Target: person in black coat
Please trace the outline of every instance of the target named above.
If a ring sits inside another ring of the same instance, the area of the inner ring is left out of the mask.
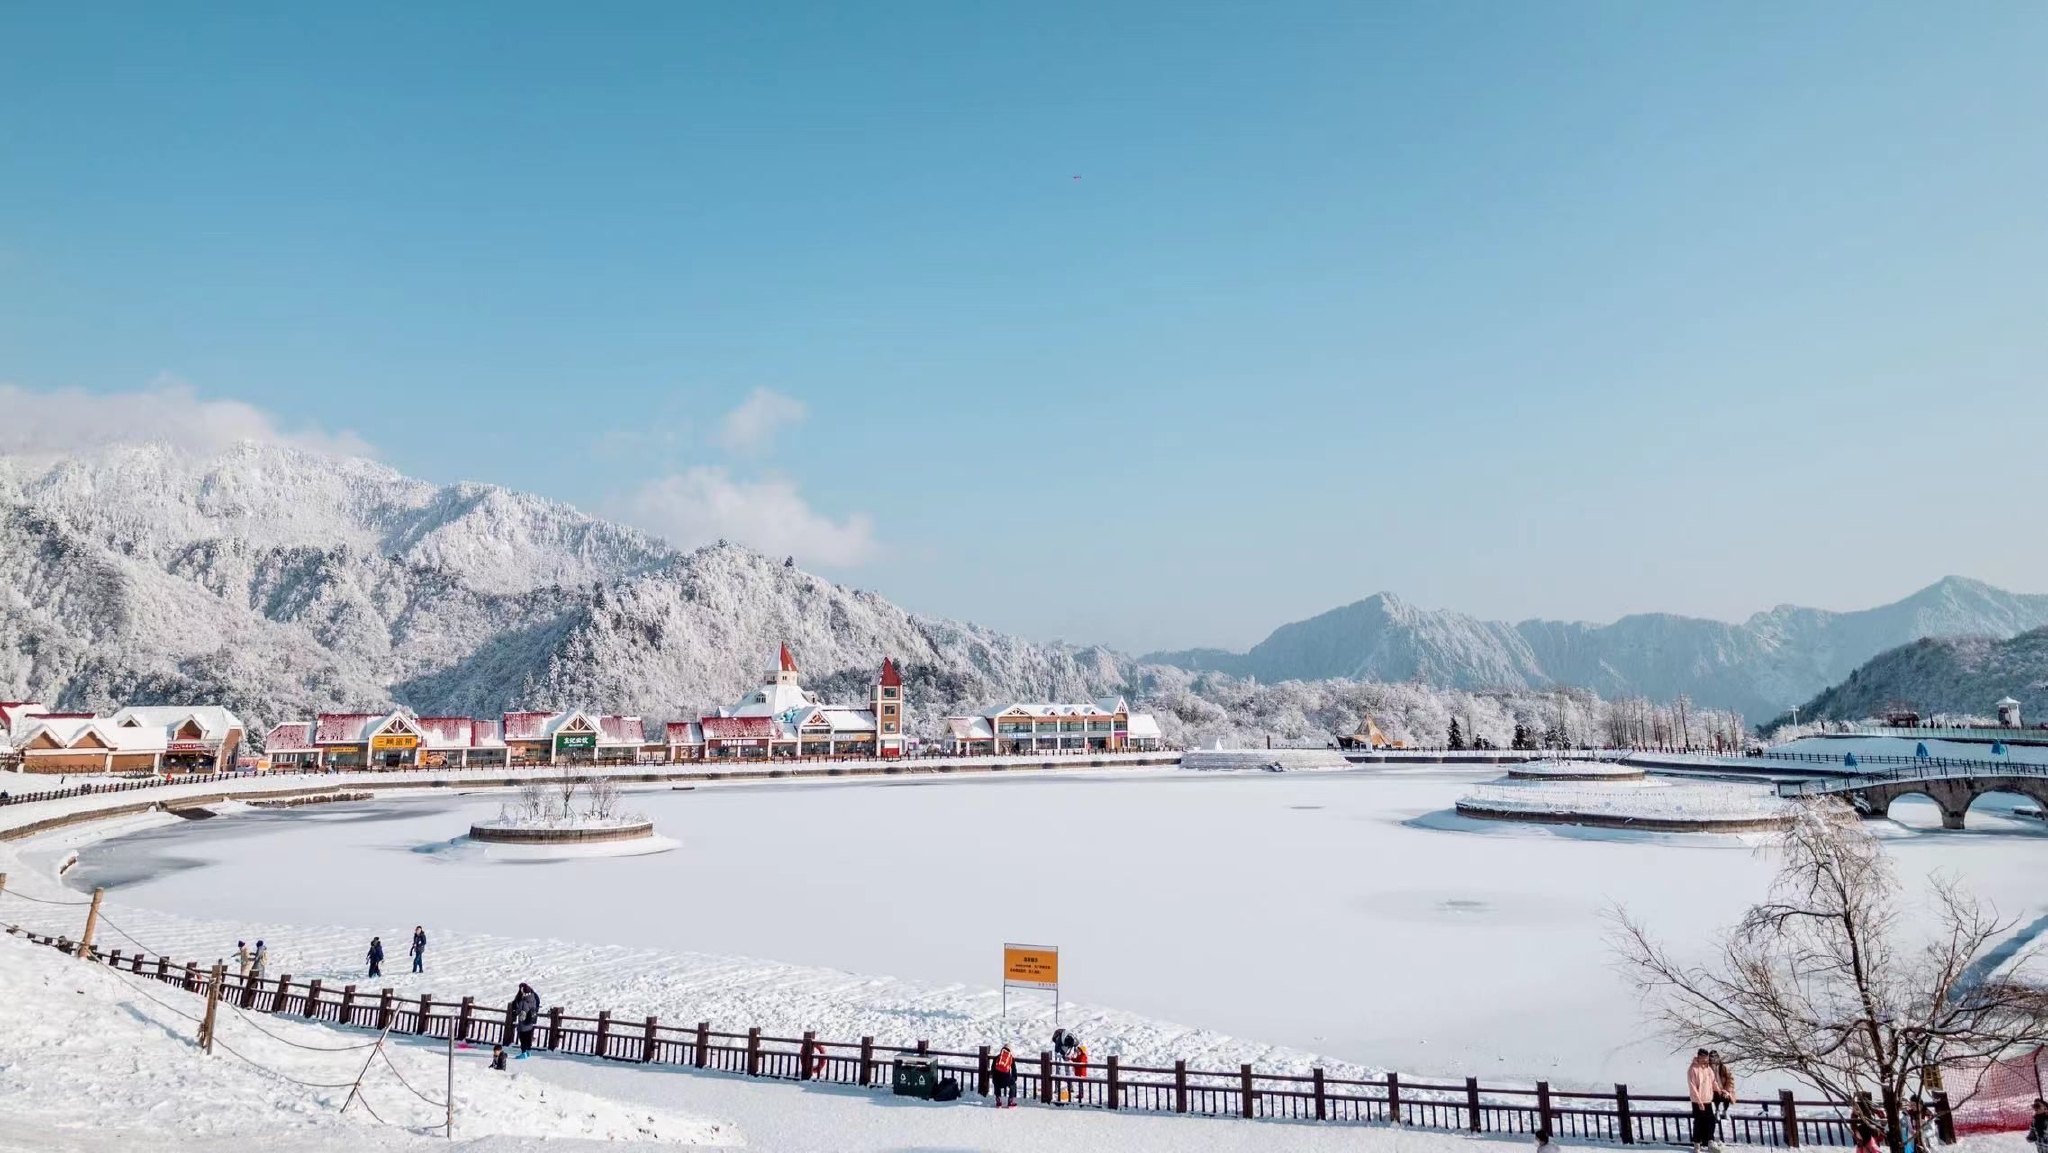
[[[529,984],[522,982],[517,994],[508,1007],[510,1019],[514,1024],[520,1045],[519,1060],[528,1057],[540,1007],[540,998]]]
[[[367,955],[369,978],[376,978],[381,976],[381,965],[384,959],[384,951],[380,937],[373,936]]]
[[[426,945],[426,936],[422,926],[416,926],[412,941],[410,952],[412,960],[412,973],[419,973],[423,972],[423,962]]]

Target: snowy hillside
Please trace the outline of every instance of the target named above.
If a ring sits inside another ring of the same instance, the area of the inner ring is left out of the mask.
[[[1419,609],[1386,592],[1277,630],[1243,655],[1211,650],[1151,654],[1147,661],[1274,681],[1339,677],[1386,681],[1417,679],[1457,687],[1574,685],[1612,696],[1641,695],[1661,700],[1687,694],[1700,703],[1764,716],[1797,704],[1883,650],[1925,637],[1977,635],[2003,637],[2048,625],[2048,595],[2012,594],[1966,578],[1949,577],[1894,604],[1849,613],[1782,605],[1737,624],[1665,614],[1638,614],[1605,625],[1535,620],[1513,624],[1485,621],[1454,612]]]
[[[2038,629],[2007,639],[1972,637],[1922,640],[1881,653],[1799,707],[1801,718],[1853,721],[1878,716],[1893,702],[1905,703],[1925,714],[1990,715],[1997,700],[2009,696],[2022,702],[2021,717],[2030,724],[2048,719],[2048,629]]]
[[[289,448],[249,443],[201,460],[158,446],[121,447],[35,471],[0,458],[0,634],[0,696],[45,698],[74,708],[156,700],[223,700],[257,725],[317,708],[411,706],[421,710],[482,713],[575,701],[661,718],[728,702],[756,681],[779,642],[788,642],[821,686],[857,700],[884,654],[898,658],[927,717],[943,704],[1116,691],[1126,663],[1100,651],[1051,648],[961,623],[915,617],[871,593],[848,589],[726,543],[685,555],[640,532],[592,519],[567,506],[482,485],[431,486],[367,461],[324,458]]]

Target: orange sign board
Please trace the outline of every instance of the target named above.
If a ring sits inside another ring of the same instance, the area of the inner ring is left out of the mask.
[[[1057,947],[1006,943],[1004,947],[1003,978],[1006,986],[1057,990],[1059,981],[1059,959]]]
[[[419,745],[419,737],[408,734],[383,734],[372,737],[371,744],[372,751],[412,749]]]

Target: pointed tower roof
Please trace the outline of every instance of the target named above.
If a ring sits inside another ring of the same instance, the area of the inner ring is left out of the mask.
[[[781,671],[790,672],[798,671],[796,663],[785,642],[780,646],[779,659],[779,667]]]
[[[900,687],[902,683],[900,674],[892,659],[885,656],[879,679],[879,685],[886,687]]]

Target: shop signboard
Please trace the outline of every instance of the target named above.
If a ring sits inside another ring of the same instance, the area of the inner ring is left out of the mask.
[[[167,744],[166,752],[170,754],[211,754],[217,750],[215,742],[199,741],[172,741]]]
[[[414,734],[387,733],[372,737],[370,745],[373,752],[409,750],[417,747],[420,739]]]
[[[557,750],[580,749],[594,749],[596,744],[596,733],[578,733],[574,734],[560,734],[555,739]]]

